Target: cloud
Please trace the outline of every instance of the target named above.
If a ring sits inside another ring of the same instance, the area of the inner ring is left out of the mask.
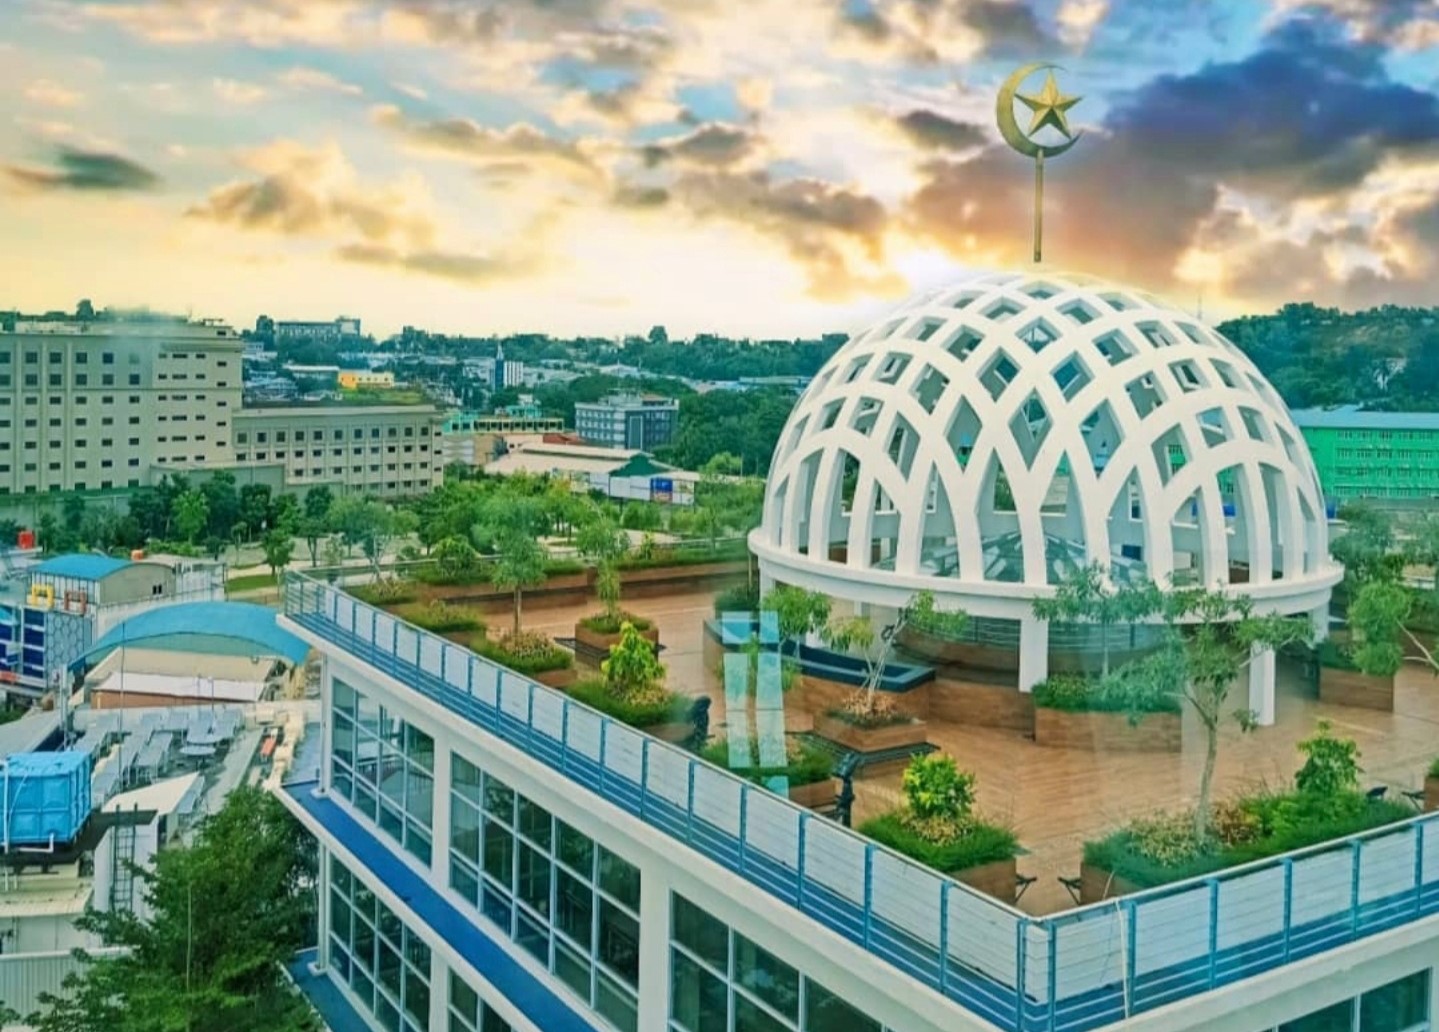
[[[904,289],[903,279],[883,268],[884,240],[890,217],[881,202],[859,191],[810,178],[778,180],[766,173],[697,172],[680,175],[670,190],[671,198],[694,217],[707,220],[722,220],[751,229],[783,244],[789,254],[806,272],[811,296],[826,300],[840,300],[871,293],[890,293]]]
[[[261,85],[223,78],[212,79],[212,90],[221,101],[234,105],[241,106],[253,104],[263,100],[269,92]]]
[[[395,82],[391,84],[395,90],[413,99],[423,101],[428,99],[428,92],[423,88],[417,85],[399,82]]]
[[[342,80],[328,72],[304,66],[296,66],[278,75],[276,80],[283,86],[296,90],[307,90],[357,96],[363,94],[363,89],[358,85]]]
[[[842,0],[835,5],[839,37],[857,45],[879,59],[895,58],[920,64],[973,59],[980,56],[1014,57],[1053,50],[1056,42],[1045,30],[1027,0],[870,0],[866,3]]]
[[[382,184],[365,183],[336,143],[310,148],[291,141],[278,141],[244,156],[244,164],[253,176],[216,188],[205,201],[186,212],[191,218],[248,230],[332,242],[332,255],[343,262],[381,267],[454,281],[476,283],[535,274],[543,269],[539,245],[550,225],[546,219],[536,220],[513,248],[485,255],[446,245],[425,184],[413,176]]]
[[[1076,49],[1081,49],[1087,45],[1098,26],[1109,11],[1110,4],[1109,0],[1064,0],[1055,16],[1060,38],[1066,45]]]
[[[1127,94],[1115,96],[1105,123],[1053,165],[1047,176],[1046,254],[1116,277],[1162,288],[1175,283],[1179,264],[1229,191],[1272,221],[1291,220],[1293,235],[1303,236],[1297,213],[1339,207],[1372,176],[1393,163],[1421,161],[1439,153],[1439,98],[1388,79],[1381,50],[1344,41],[1318,23],[1295,21],[1277,27],[1253,54],[1235,62],[1208,64],[1192,75],[1163,75]],[[1027,253],[1031,184],[1028,162],[998,144],[965,161],[933,161],[924,166],[926,180],[906,209],[913,228],[970,260],[1013,261]]]
[[[987,134],[977,124],[958,121],[927,109],[915,109],[894,118],[894,124],[909,141],[922,148],[934,150],[961,150],[987,143]]]
[[[339,247],[334,253],[344,261],[416,273],[472,284],[525,277],[539,271],[539,263],[531,257],[473,255],[462,252],[427,250],[404,252],[383,245],[367,244],[352,244]]]
[[[745,128],[715,122],[702,125],[685,134],[642,147],[640,153],[646,165],[652,167],[671,161],[686,165],[724,168],[740,164],[753,157],[762,146],[762,139],[757,133]]]
[[[630,185],[621,185],[614,193],[613,202],[617,207],[635,209],[652,209],[662,207],[670,202],[671,196],[669,190],[661,186]]]
[[[602,174],[592,157],[579,142],[553,137],[528,124],[518,123],[503,129],[487,127],[469,119],[456,117],[431,121],[412,121],[395,105],[380,105],[371,110],[375,123],[400,135],[406,144],[415,148],[480,163],[522,161],[558,170],[572,176],[597,177]]]
[[[79,0],[69,12],[117,25],[149,41],[160,44],[177,45],[235,39],[260,47],[272,48],[293,42],[308,46],[341,45],[354,40],[365,24],[360,18],[367,6],[362,0],[166,0],[159,2],[140,0]]]
[[[31,102],[45,106],[63,108],[74,108],[84,103],[84,94],[49,79],[42,78],[28,84],[23,91],[24,97]]]
[[[1275,0],[1276,9],[1282,13],[1296,10],[1316,12],[1338,20],[1347,26],[1354,39],[1369,43],[1380,43],[1404,50],[1417,51],[1439,46],[1439,4],[1432,0]]]
[[[68,191],[106,193],[150,190],[161,184],[160,176],[148,168],[128,158],[112,153],[61,147],[56,150],[54,165],[50,167],[4,165],[3,169],[7,177],[22,188],[41,191]]]
[[[428,198],[421,184],[412,179],[382,186],[364,185],[342,151],[334,143],[312,149],[290,141],[280,141],[247,154],[243,162],[254,177],[215,188],[203,202],[186,212],[192,218],[292,236],[357,236],[367,243],[428,248],[436,237],[436,224],[428,209]]]

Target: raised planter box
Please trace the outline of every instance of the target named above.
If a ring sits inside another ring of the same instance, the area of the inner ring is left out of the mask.
[[[832,805],[838,794],[833,778],[821,781],[799,786],[790,785],[788,792],[788,799],[797,805],[812,809]]]
[[[801,673],[792,689],[797,705],[808,712],[823,713],[840,707],[857,689],[854,684],[839,681],[805,671],[802,665]],[[893,703],[898,712],[923,720],[930,715],[930,684],[924,683],[905,691],[889,691],[878,689]]]
[[[1105,712],[1078,712],[1036,707],[1034,711],[1034,734],[1036,743],[1044,746],[1101,752],[1179,752],[1182,747],[1182,722],[1179,713],[1150,713],[1144,715],[1137,726],[1131,726],[1126,714]]]
[[[941,675],[929,687],[928,718],[970,726],[989,727],[1016,731],[1028,735],[1034,731],[1035,711],[1032,694],[1018,691],[1017,686],[949,678]]]
[[[582,621],[577,621],[574,628],[576,641],[582,646],[595,650],[604,655],[608,655],[611,646],[618,644],[621,638],[620,632],[608,633],[597,632],[586,627]],[[659,633],[657,625],[653,624],[647,629],[639,632],[641,637],[655,644],[659,643]]]
[[[741,558],[704,563],[681,564],[630,569],[619,571],[622,586],[632,586],[656,582],[664,582],[676,580],[705,580],[717,577],[729,577],[746,575],[749,561]]]
[[[1081,863],[1080,876],[1081,883],[1080,892],[1081,905],[1100,902],[1106,899],[1111,899],[1141,891],[1140,887],[1124,879],[1114,875],[1106,869]]]
[[[820,736],[846,748],[862,753],[870,753],[927,743],[927,727],[923,719],[875,728],[862,728],[822,712],[814,717],[814,732]]]
[[[576,682],[578,675],[573,666],[544,672],[533,676],[533,680],[552,688],[562,690],[570,687]]]
[[[979,891],[1009,904],[1015,904],[1017,893],[1017,859],[1011,858],[980,865],[950,873],[955,879]]]
[[[1383,677],[1367,675],[1361,672],[1320,666],[1319,691],[1320,702],[1390,712],[1394,710],[1394,676]]]
[[[1424,783],[1424,802],[1423,807],[1425,812],[1439,811],[1439,777],[1427,776]]]

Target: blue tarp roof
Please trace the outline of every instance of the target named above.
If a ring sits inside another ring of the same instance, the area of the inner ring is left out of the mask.
[[[91,758],[87,752],[73,750],[60,751],[15,753],[5,757],[12,778],[23,775],[29,777],[44,777],[67,774],[88,764]]]
[[[85,653],[70,664],[71,670],[90,665],[120,645],[136,645],[148,639],[168,638],[189,635],[238,640],[249,643],[257,653],[282,657],[292,663],[302,662],[310,649],[305,642],[276,625],[277,612],[264,606],[239,602],[197,602],[163,606],[140,613],[111,629]]]
[[[110,557],[98,554],[70,554],[55,557],[45,560],[33,568],[31,572],[41,574],[91,580],[99,580],[131,564],[130,560]]]

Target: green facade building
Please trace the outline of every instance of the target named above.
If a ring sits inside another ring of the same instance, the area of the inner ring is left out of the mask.
[[[1337,408],[1297,410],[1291,413],[1311,452],[1330,511],[1347,502],[1366,500],[1409,508],[1439,503],[1439,413],[1391,412],[1364,411],[1352,405]]]

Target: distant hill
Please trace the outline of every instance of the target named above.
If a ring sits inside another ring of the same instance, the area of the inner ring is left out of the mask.
[[[1355,403],[1378,409],[1439,411],[1439,308],[1406,308],[1388,305],[1351,314],[1310,304],[1292,304],[1271,315],[1245,317],[1221,323],[1217,328],[1249,355],[1292,408]]]

